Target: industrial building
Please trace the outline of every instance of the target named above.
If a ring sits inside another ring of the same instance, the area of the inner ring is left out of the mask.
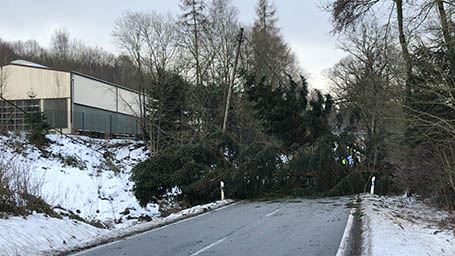
[[[124,135],[134,136],[141,133],[138,117],[139,113],[139,96],[137,91],[77,72],[53,69],[34,63],[21,60],[17,60],[1,68],[0,96],[6,100],[0,100],[0,126],[9,130],[23,130],[27,124],[24,121],[24,114],[22,110],[28,112],[40,110],[46,114],[48,123],[54,128],[64,133],[86,133]]]

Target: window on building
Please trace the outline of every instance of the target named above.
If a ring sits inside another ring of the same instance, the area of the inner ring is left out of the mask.
[[[25,121],[25,117],[24,112],[31,113],[40,111],[40,100],[31,99],[29,100],[6,101],[0,100],[0,127],[7,130],[26,130],[29,128],[27,123]]]
[[[54,128],[68,128],[68,116],[67,99],[48,99],[44,100],[44,114],[45,112],[47,118],[47,122]]]

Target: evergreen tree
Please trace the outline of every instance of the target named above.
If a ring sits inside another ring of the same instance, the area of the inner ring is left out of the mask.
[[[152,85],[149,101],[147,107],[149,111],[150,131],[150,136],[153,153],[158,153],[173,145],[179,144],[183,144],[189,140],[189,117],[191,114],[188,109],[189,105],[187,98],[187,94],[190,86],[182,77],[175,73],[162,71]]]
[[[328,119],[333,103],[330,95],[323,96],[318,90],[316,99],[308,100],[308,85],[306,79],[302,75],[300,85],[289,76],[287,86],[278,85],[275,90],[273,85],[266,83],[264,78],[257,82],[254,76],[250,76],[247,80],[246,90],[249,100],[253,102],[257,118],[262,121],[265,131],[279,139],[288,146],[295,144],[302,146],[315,142],[317,138],[330,133],[330,129]]]
[[[296,59],[289,47],[284,41],[276,24],[278,19],[276,15],[276,10],[273,5],[269,4],[267,0],[259,0],[256,10],[256,19],[253,26],[251,38],[251,45],[253,48],[252,67],[258,80],[262,78],[267,74],[273,74],[273,76],[267,76],[267,82],[273,84],[278,84],[280,80],[285,78],[286,74],[294,75],[298,73],[298,67]]]
[[[45,114],[41,112],[26,113],[25,123],[29,126],[27,137],[30,143],[41,149],[49,144],[49,140],[45,137],[49,132],[51,126],[47,123]]]

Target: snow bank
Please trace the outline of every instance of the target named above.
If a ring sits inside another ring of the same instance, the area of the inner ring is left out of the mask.
[[[224,200],[204,205],[192,207],[170,215],[164,218],[159,217],[151,221],[116,230],[100,229],[82,222],[65,218],[61,219],[51,218],[41,214],[34,214],[27,217],[26,219],[22,217],[11,217],[8,219],[0,219],[0,249],[1,255],[29,256],[38,255],[63,255],[86,248],[113,241],[124,237],[129,236],[189,217],[194,216],[213,209],[218,208],[232,202],[232,200]]]
[[[364,255],[375,256],[381,256],[398,255],[402,256],[455,255],[455,239],[453,230],[449,230],[439,227],[441,222],[451,217],[447,212],[434,209],[413,198],[403,197],[382,197],[367,195],[362,195],[362,211],[364,215],[362,218],[363,226],[363,247]]]
[[[96,238],[110,232],[105,229],[100,229],[90,225],[66,218],[60,219],[47,217],[42,214],[35,214],[27,217],[26,219],[22,217],[11,217],[8,219],[0,219],[0,255],[15,255],[19,256],[38,255],[40,251],[46,251],[54,249],[68,249]]]
[[[181,211],[177,213],[172,214],[164,218],[158,218],[149,222],[143,223],[123,229],[115,230],[111,232],[101,236],[95,238],[88,242],[73,247],[69,250],[62,248],[62,250],[56,250],[46,251],[42,253],[45,255],[65,255],[69,253],[92,247],[99,245],[108,243],[125,237],[130,236],[147,231],[151,230],[158,227],[178,221],[187,218],[198,215],[205,212],[224,206],[233,202],[232,200],[222,200],[203,205],[197,206],[187,209]]]

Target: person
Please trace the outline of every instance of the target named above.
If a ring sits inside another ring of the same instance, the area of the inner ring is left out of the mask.
[[[348,155],[350,156],[347,156],[346,160],[348,161],[348,165],[352,167],[354,165],[354,161],[352,157],[353,156]]]

